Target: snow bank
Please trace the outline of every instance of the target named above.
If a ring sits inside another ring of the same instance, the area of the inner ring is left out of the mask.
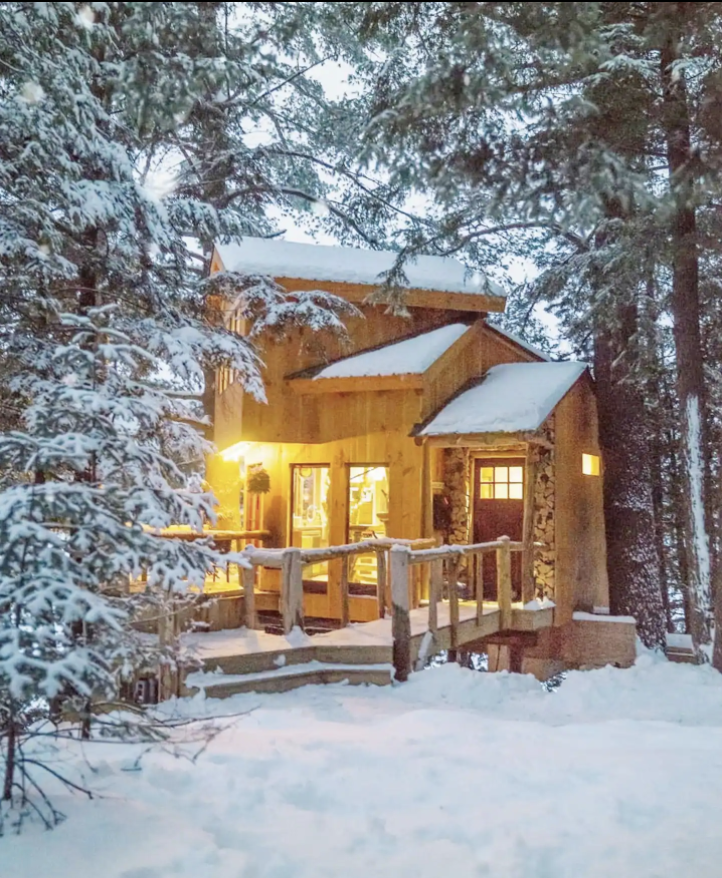
[[[330,364],[315,375],[315,379],[363,377],[409,374],[422,374],[471,328],[465,324],[452,324],[374,350],[361,353]]]
[[[498,432],[518,432],[538,429],[587,368],[586,364],[576,362],[546,363],[519,363],[498,365],[490,369],[480,384],[464,392],[446,405],[422,431],[421,435],[471,434]]]
[[[377,251],[346,247],[298,243],[277,239],[249,237],[227,244],[216,244],[216,248],[226,270],[252,275],[268,275],[278,278],[291,278],[379,286],[382,281],[381,274],[390,270],[398,257],[398,253],[387,251]],[[473,272],[454,258],[421,255],[406,264],[405,269],[409,288],[445,292],[506,297],[504,289],[479,272]]]
[[[57,793],[54,800],[70,818],[51,834],[38,829],[0,839],[2,878],[91,878],[370,878],[438,878],[441,871],[463,878],[680,878],[719,878],[722,848],[717,818],[722,802],[722,677],[708,668],[674,665],[644,656],[633,669],[571,673],[558,691],[548,694],[530,677],[472,672],[451,665],[414,675],[408,684],[391,688],[311,687],[282,695],[246,695],[223,701],[192,699],[163,707],[180,715],[208,715],[217,734],[201,754],[199,744],[177,742],[179,750],[155,749],[142,756],[139,770],[133,770],[145,747],[62,744],[54,762],[91,784],[103,796],[91,802]]]

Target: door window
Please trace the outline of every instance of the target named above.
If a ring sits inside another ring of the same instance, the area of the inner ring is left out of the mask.
[[[505,466],[481,466],[479,470],[480,476],[479,491],[478,495],[481,500],[523,500],[523,466]]]

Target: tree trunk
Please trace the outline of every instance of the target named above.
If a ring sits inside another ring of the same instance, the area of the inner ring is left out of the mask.
[[[706,425],[707,416],[700,325],[698,246],[691,147],[690,118],[684,75],[680,70],[673,70],[673,64],[680,59],[679,46],[687,5],[683,3],[666,3],[667,31],[660,54],[665,130],[673,214],[672,220],[673,270],[671,304],[677,371],[677,386],[681,416],[682,452],[682,481],[684,489],[684,526],[688,565],[688,591],[690,606],[690,630],[698,661],[709,661],[711,656],[711,579],[705,462],[707,458]],[[722,670],[722,644],[719,644],[714,658],[715,666]]]
[[[10,801],[12,798],[12,793],[14,781],[16,758],[17,734],[17,727],[14,712],[11,705],[10,710],[7,743],[7,749],[3,787],[3,801]]]
[[[643,393],[630,377],[625,351],[637,325],[636,306],[622,308],[619,330],[615,332],[599,329],[595,336],[594,356],[600,440],[604,456],[604,509],[610,574],[610,609],[614,615],[634,615],[640,638],[647,647],[664,649],[666,642],[666,618],[661,587],[659,557],[655,538],[654,499],[652,492],[651,459],[649,442],[650,430]]]

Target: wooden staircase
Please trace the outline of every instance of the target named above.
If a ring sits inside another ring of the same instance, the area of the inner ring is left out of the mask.
[[[206,671],[189,674],[185,681],[185,694],[192,695],[202,689],[208,698],[225,698],[244,693],[281,693],[310,684],[347,683],[351,685],[390,685],[393,679],[392,648],[385,646],[321,646],[312,645],[238,655],[220,656],[205,660]]]

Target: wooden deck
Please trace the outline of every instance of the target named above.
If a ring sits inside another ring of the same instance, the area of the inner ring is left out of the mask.
[[[279,692],[310,683],[340,682],[384,685],[393,682],[393,648],[392,619],[385,618],[311,636],[297,629],[286,635],[276,635],[244,628],[182,635],[184,651],[203,662],[203,670],[189,675],[186,681],[187,692],[203,689],[208,697],[225,697],[243,692]],[[448,604],[438,604],[438,629],[434,636],[429,630],[429,608],[421,607],[410,611],[412,661],[416,663],[452,647],[453,630]],[[484,605],[483,617],[479,621],[475,602],[460,602],[455,636],[457,649],[501,632],[502,613],[497,605],[490,603]],[[516,632],[534,632],[553,625],[554,609],[526,610],[519,604],[512,607],[511,627]]]

